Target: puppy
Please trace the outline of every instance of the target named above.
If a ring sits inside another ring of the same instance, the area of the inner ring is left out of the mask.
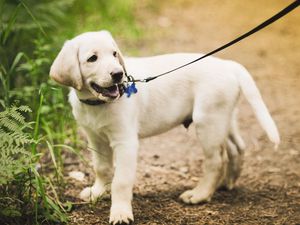
[[[202,56],[198,54],[186,54],[180,53],[141,58],[123,58],[117,45],[109,32],[105,31],[84,33],[65,43],[62,49],[53,63],[50,73],[51,78],[63,85],[71,87],[69,98],[76,121],[85,131],[89,145],[93,149],[92,156],[95,173],[95,181],[93,186],[85,188],[80,194],[80,198],[89,201],[93,201],[100,197],[111,185],[111,197],[110,224],[122,223],[128,224],[133,218],[131,202],[137,164],[138,139],[162,133],[181,124],[187,127],[193,121],[205,155],[204,174],[195,188],[186,191],[179,197],[184,203],[193,204],[210,200],[214,192],[221,186],[232,189],[240,173],[245,145],[239,134],[236,116],[236,104],[242,91],[252,108],[259,122],[271,141],[277,146],[280,140],[277,128],[269,113],[253,80],[245,68],[236,62],[210,57],[186,67],[147,83],[137,83],[138,93],[127,98],[123,93],[122,83],[126,81],[125,72],[139,79],[167,71]]]

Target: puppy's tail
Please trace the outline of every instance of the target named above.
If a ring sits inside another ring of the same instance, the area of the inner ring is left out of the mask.
[[[238,64],[238,67],[237,76],[239,80],[240,86],[245,97],[251,106],[260,124],[267,134],[271,142],[272,141],[275,145],[275,149],[277,148],[280,142],[280,139],[278,130],[267,108],[257,87],[253,79],[247,70],[242,66]]]

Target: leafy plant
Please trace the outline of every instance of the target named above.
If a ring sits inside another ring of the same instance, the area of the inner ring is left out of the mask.
[[[27,216],[35,219],[36,224],[42,217],[48,220],[66,222],[67,218],[65,211],[65,205],[61,203],[49,177],[42,177],[38,170],[38,163],[41,155],[30,151],[29,145],[37,143],[32,134],[32,123],[26,122],[23,113],[31,113],[30,107],[24,106],[17,107],[13,106],[1,112],[0,113],[0,200],[0,222],[5,222],[8,218],[15,219],[22,216]]]
[[[49,46],[49,40],[44,32],[45,28],[50,28],[51,23],[46,19],[36,18],[39,12],[52,6],[62,4],[57,1],[46,1],[33,4],[29,9],[28,4],[36,1],[2,1],[0,3],[0,76],[0,193],[0,225],[9,222],[17,225],[24,218],[29,224],[38,223],[44,220],[67,222],[66,208],[70,208],[70,204],[61,203],[52,180],[52,176],[41,172],[41,158],[59,148],[55,148],[53,144],[57,139],[53,138],[50,142],[45,140],[45,134],[54,133],[55,126],[47,132],[43,128],[41,121],[50,121],[57,122],[55,118],[49,119],[43,109],[45,101],[50,105],[54,102],[61,102],[65,100],[62,92],[52,95],[49,90],[53,84],[48,86],[48,69],[51,61],[48,54],[51,50]],[[56,172],[62,167],[62,163],[57,163],[54,157],[53,162]],[[51,11],[52,14],[42,13],[42,15],[57,15]],[[26,120],[34,120],[34,122],[26,122]],[[63,7],[56,10],[63,11]],[[21,104],[29,106],[15,106]],[[16,105],[11,106],[12,102]],[[34,109],[33,113],[30,108]]]
[[[0,113],[0,163],[0,185],[5,185],[13,180],[15,176],[27,170],[29,165],[31,161],[31,154],[26,149],[27,145],[34,142],[30,134],[27,130],[31,128],[30,124],[25,122],[25,117],[20,113],[25,112],[31,112],[30,108],[26,106],[22,106],[18,107],[14,106]]]
[[[0,109],[11,105],[11,103],[16,101],[20,104],[28,105],[34,110],[30,119],[34,120],[37,116],[39,105],[39,91],[42,90],[45,103],[40,110],[40,117],[41,117],[39,133],[46,133],[51,138],[50,143],[63,143],[65,136],[65,126],[70,119],[70,109],[67,103],[66,95],[66,90],[58,89],[54,83],[50,81],[48,75],[50,64],[55,54],[50,44],[53,40],[48,36],[56,25],[64,16],[64,10],[72,4],[73,0],[53,1],[48,0],[40,2],[32,0],[14,1],[1,0],[0,9],[1,13],[0,20],[0,56],[1,60],[0,65]],[[67,117],[57,117],[58,112]],[[71,129],[75,129],[74,123],[70,123]]]
[[[48,78],[49,67],[63,42],[67,38],[88,30],[108,29],[121,38],[130,39],[138,38],[141,33],[141,29],[136,22],[134,14],[136,9],[134,0],[114,0],[110,2],[103,0],[92,0],[88,2],[77,0],[0,0],[0,224],[5,224],[8,220],[13,224],[35,224],[47,221],[67,222],[67,212],[71,207],[70,203],[60,201],[58,189],[62,186],[61,179],[63,175],[64,154],[66,150],[81,156],[74,148],[78,143],[76,125],[72,119],[70,107],[67,103],[67,89],[60,88]]]

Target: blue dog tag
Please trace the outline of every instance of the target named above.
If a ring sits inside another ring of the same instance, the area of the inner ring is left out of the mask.
[[[125,93],[126,93],[128,98],[133,94],[137,93],[138,90],[137,89],[135,85],[135,83],[130,84],[132,85],[127,85],[127,87],[125,89]]]

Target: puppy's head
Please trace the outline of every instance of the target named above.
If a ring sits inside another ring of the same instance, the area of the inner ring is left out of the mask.
[[[109,32],[105,31],[101,31],[99,32],[90,32],[82,34],[66,42],[51,66],[50,73],[50,77],[57,82],[63,85],[72,87],[80,91],[88,91],[102,101],[110,102],[120,97],[119,84],[123,82],[125,74],[125,67],[122,55],[118,47]]]

